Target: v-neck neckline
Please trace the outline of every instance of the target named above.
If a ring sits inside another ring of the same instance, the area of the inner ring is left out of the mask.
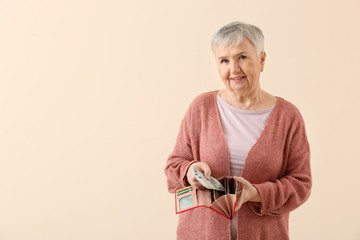
[[[264,137],[264,136],[268,130],[269,126],[270,125],[271,125],[274,120],[275,113],[278,111],[282,98],[278,96],[274,96],[278,99],[277,100],[273,109],[264,127],[264,128],[259,137],[250,149],[246,157],[240,177],[242,177],[246,166],[246,163],[254,149]],[[217,95],[219,91],[220,90],[216,90],[215,89],[213,98],[215,106],[215,109],[218,127],[220,129],[220,133],[224,146],[226,146],[226,149],[228,157],[229,164],[230,166],[230,153],[228,145],[222,127],[221,121],[220,114],[217,103]],[[230,170],[229,168],[229,172],[230,174]]]

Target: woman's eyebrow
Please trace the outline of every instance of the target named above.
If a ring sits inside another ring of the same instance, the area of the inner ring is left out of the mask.
[[[236,56],[246,53],[248,52],[244,51],[242,52],[241,52],[235,55]],[[226,57],[228,56],[223,56],[221,57],[217,58],[219,59],[228,58]]]

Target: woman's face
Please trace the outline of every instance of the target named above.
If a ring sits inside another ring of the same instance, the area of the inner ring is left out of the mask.
[[[255,47],[247,38],[243,37],[242,43],[232,46],[217,46],[214,51],[215,55],[216,64],[218,69],[219,74],[225,85],[227,89],[234,93],[243,94],[249,94],[254,91],[260,88],[259,81],[260,74],[263,70],[266,56],[265,52],[262,52],[259,56]]]

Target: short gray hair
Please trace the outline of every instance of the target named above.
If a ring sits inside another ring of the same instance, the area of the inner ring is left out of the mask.
[[[227,46],[231,44],[236,44],[234,45],[240,44],[244,36],[252,42],[257,50],[259,55],[264,49],[264,37],[261,29],[256,26],[237,21],[225,25],[219,29],[215,32],[212,38],[211,45],[211,50],[214,54],[215,49],[218,45]]]

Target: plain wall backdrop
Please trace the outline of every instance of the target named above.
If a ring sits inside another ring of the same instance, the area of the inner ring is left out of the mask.
[[[0,232],[0,240],[55,240],[176,239],[177,216],[175,212],[174,195],[167,192],[166,178],[164,172],[166,161],[174,146],[182,118],[191,101],[200,93],[223,88],[210,48],[211,37],[218,28],[232,21],[243,21],[259,26],[264,32],[267,57],[264,71],[261,76],[261,87],[272,94],[283,97],[297,106],[304,118],[311,149],[313,183],[312,194],[306,203],[291,213],[290,224],[290,236],[292,240],[345,239],[360,240],[359,124],[360,50],[360,0],[331,1],[325,0],[286,1],[282,0],[220,1],[198,0],[169,1],[161,0],[145,1],[86,1],[82,0],[50,1],[41,0],[25,1],[0,0]]]

